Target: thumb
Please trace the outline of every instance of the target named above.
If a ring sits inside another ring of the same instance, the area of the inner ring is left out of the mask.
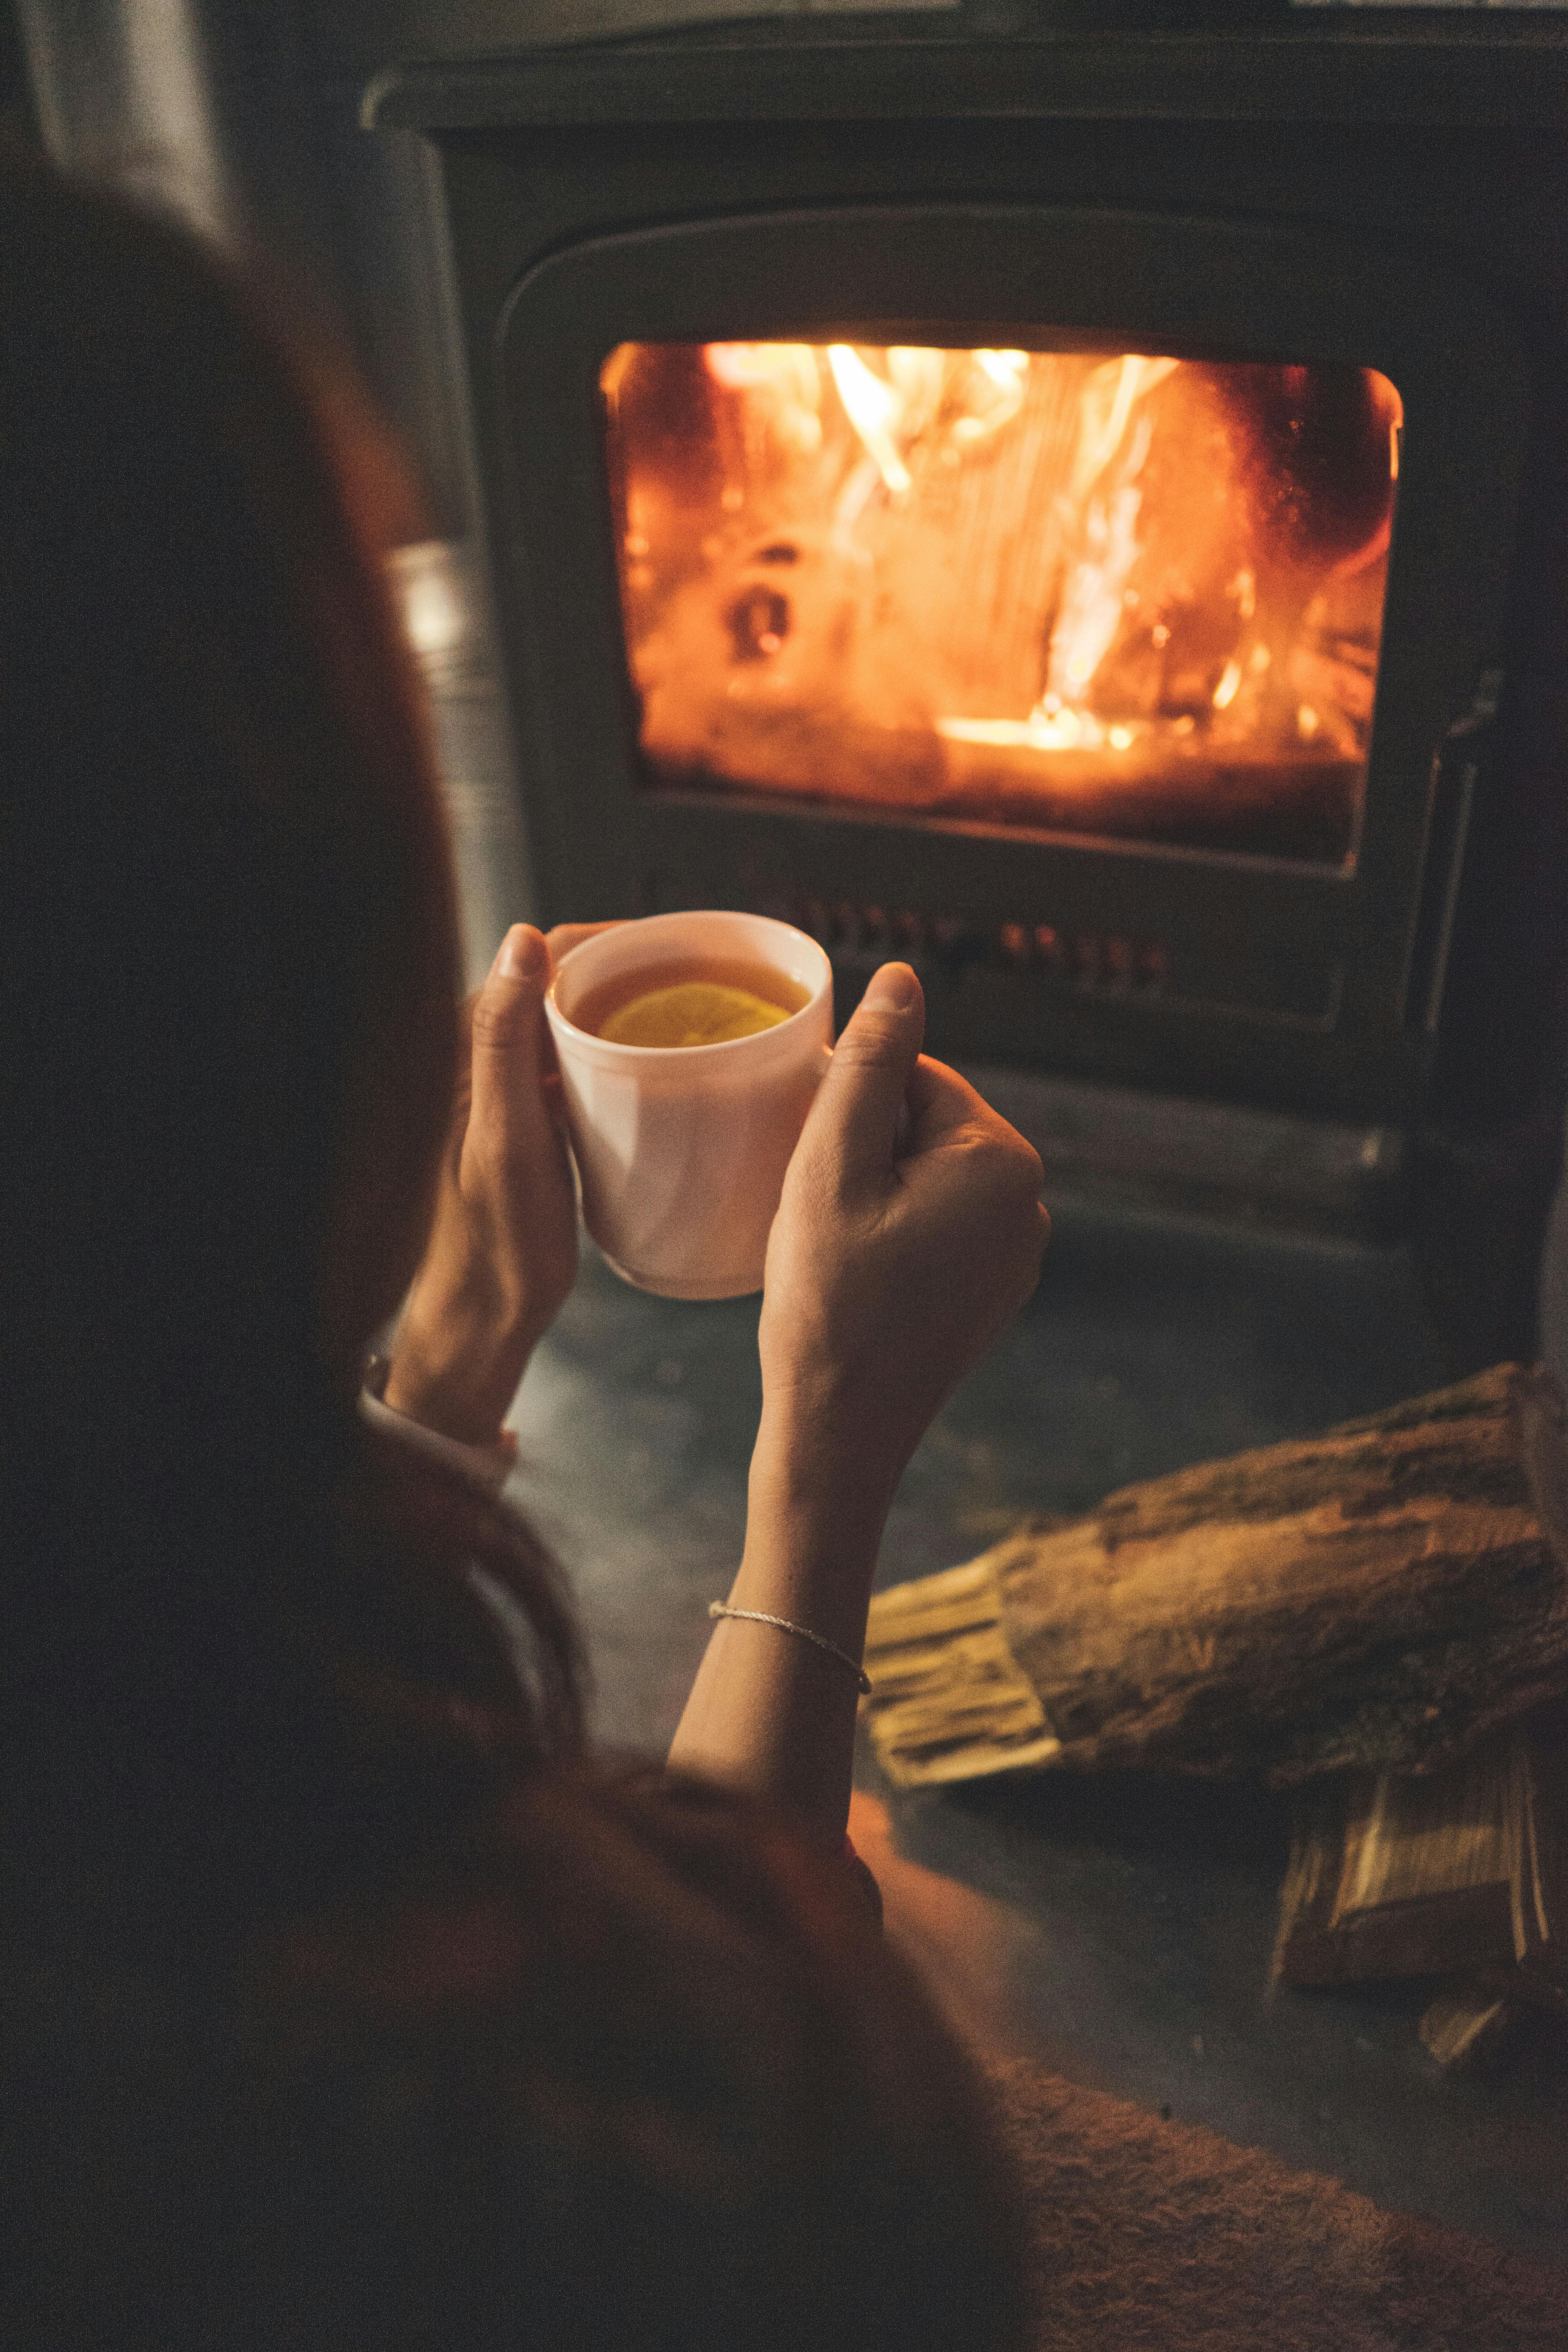
[[[518,923],[508,930],[472,1009],[472,1089],[469,1129],[501,1130],[530,1112],[540,1096],[546,1055],[543,997],[550,980],[550,956],[543,936],[531,926]]]
[[[886,1173],[893,1158],[900,1110],[920,1055],[924,1031],[924,1000],[919,979],[906,963],[889,963],[878,970],[834,1050],[810,1117],[813,1130],[831,1135],[845,1174]]]

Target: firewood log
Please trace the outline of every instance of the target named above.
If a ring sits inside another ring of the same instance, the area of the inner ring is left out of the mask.
[[[867,1653],[869,1735],[890,1778],[907,1786],[1014,1769],[1139,1768],[1212,1776],[1258,1774],[1282,1787],[1349,1768],[1424,1773],[1464,1752],[1484,1733],[1568,1691],[1568,1523],[1562,1503],[1563,1402],[1546,1377],[1508,1365],[1365,1420],[1122,1489],[1077,1522],[1032,1523],[967,1566],[882,1592],[873,1600]]]

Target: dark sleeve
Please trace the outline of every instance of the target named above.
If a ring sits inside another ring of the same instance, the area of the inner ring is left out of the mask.
[[[354,2325],[390,2330],[379,2341],[483,2352],[506,2345],[773,2352],[843,2346],[847,2352],[1002,2352],[1031,2340],[1024,2298],[1018,2202],[968,2061],[881,1937],[857,1857],[823,1856],[776,1820],[694,1783],[572,1772],[520,1788],[477,1838],[462,1877],[300,1943],[270,1984],[271,2021],[301,2125],[319,2111],[331,2125],[331,2163],[306,2155],[313,2129],[292,2132],[283,2163],[311,2242],[269,2259],[318,2266],[324,2309],[376,2292]]]
[[[882,1924],[883,1911],[880,1887],[869,1867],[857,1851],[847,1832],[844,1842],[844,1858],[856,1876],[863,1895],[879,1925]]]

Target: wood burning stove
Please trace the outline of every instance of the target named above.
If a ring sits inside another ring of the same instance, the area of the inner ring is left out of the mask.
[[[1552,448],[1563,378],[1564,47],[1537,18],[1263,17],[1255,11],[1153,31],[959,40],[920,19],[868,20],[826,37],[811,23],[395,69],[371,93],[370,119],[426,130],[443,155],[535,885],[545,919],[713,904],[786,913],[824,937],[849,994],[883,954],[906,953],[926,976],[933,1051],[1367,1122],[1517,1119],[1535,1099],[1562,940],[1563,479]]]
[[[1101,1166],[1180,1147],[1205,1193],[1272,1186],[1311,1123],[1233,1108],[1238,1101],[1409,1129],[1427,1225],[1469,1250],[1468,1296],[1494,1304],[1536,1254],[1531,1217],[1545,1200],[1509,1139],[1562,1137],[1543,1106],[1568,898],[1564,418],[1568,110],[1561,38],[1537,19],[1212,9],[1114,33],[1080,29],[970,42],[907,20],[693,36],[387,76],[371,112],[430,131],[444,160],[540,911],[547,918],[712,902],[784,908],[827,938],[848,992],[879,954],[911,951],[925,971],[936,1051],[1130,1083],[1080,1088]],[[1079,1514],[1107,1486],[1344,1418],[1438,1381],[1442,1360],[1393,1255],[1271,1252],[1215,1235],[1067,1215],[1044,1306],[967,1385],[900,1507],[889,1570],[947,1569],[1017,1513]],[[974,1885],[973,1846],[1000,1821],[1008,1884],[1059,1956],[1089,1951],[1075,2064],[1251,2138],[1321,2129],[1327,2083],[1343,2170],[1459,2220],[1546,2212],[1532,2111],[1510,2112],[1508,2193],[1406,2061],[1371,2073],[1395,2010],[1292,2012],[1297,2055],[1257,2044],[1263,1912],[1236,1867],[1261,1817],[1227,1788],[1198,1839],[1161,1792],[1058,1783],[1008,1808],[895,1810],[899,1849]],[[639,1448],[608,1478],[603,1422],[533,1385],[535,1500],[613,1568],[584,1583],[614,1729],[659,1745],[666,1696],[700,1650],[716,1563],[735,1553],[756,1357],[745,1318],[708,1320],[610,1284],[567,1339],[574,1406],[584,1377],[627,1410],[684,1380],[679,1421],[658,1423],[706,1517],[650,1510]],[[1109,1997],[1098,1955],[1129,1926],[1174,1923],[1156,1968]],[[1363,2116],[1442,2176],[1355,2161]],[[1479,1363],[1531,1342],[1479,1322],[1461,1340]],[[673,1557],[693,1560],[690,1611],[671,1605]],[[1347,1166],[1379,1141],[1340,1126]]]

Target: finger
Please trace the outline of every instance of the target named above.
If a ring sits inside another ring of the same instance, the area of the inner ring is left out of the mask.
[[[1044,1185],[1044,1167],[1037,1150],[956,1071],[922,1055],[910,1080],[906,1098],[910,1115],[910,1131],[904,1156],[910,1158],[940,1146],[946,1138],[962,1130],[1004,1150],[1037,1198]]]
[[[459,1003],[458,1016],[458,1041],[452,1115],[448,1133],[447,1152],[454,1164],[459,1158],[470,1115],[472,1070],[472,1030],[475,1009],[479,1002],[479,992],[474,992]]]
[[[921,1055],[905,1089],[909,1118],[908,1150],[912,1153],[926,1149],[957,1128],[972,1124],[988,1125],[998,1118],[973,1087],[952,1067]]]
[[[546,1063],[546,1028],[542,1001],[550,978],[549,950],[543,936],[531,926],[518,923],[508,930],[484,984],[472,1002],[469,1027],[471,1039],[471,1098],[468,1123],[468,1139],[500,1139],[549,1118],[542,1087]]]
[[[458,1076],[456,1079],[456,1108],[452,1123],[459,1144],[468,1130],[468,1112],[472,1096],[472,1017],[484,990],[477,989],[458,1005]],[[553,1118],[565,1118],[562,1106],[562,1070],[555,1055],[555,1040],[547,1020],[538,1035],[538,1076]]]
[[[908,964],[893,963],[879,968],[835,1047],[806,1127],[813,1149],[828,1142],[846,1177],[886,1172],[891,1163],[897,1139],[900,1110],[918,1060],[924,1025],[924,1001],[919,980]]]
[[[552,974],[558,968],[564,956],[584,940],[608,929],[617,927],[615,920],[592,923],[556,925],[544,936]]]

